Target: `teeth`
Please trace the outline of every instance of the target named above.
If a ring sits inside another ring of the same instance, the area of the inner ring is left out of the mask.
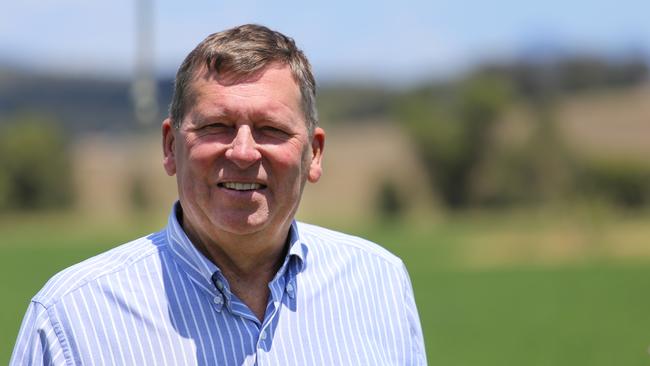
[[[249,190],[253,190],[262,188],[263,187],[259,184],[255,183],[246,183],[230,182],[226,182],[222,185],[226,188],[241,191]]]

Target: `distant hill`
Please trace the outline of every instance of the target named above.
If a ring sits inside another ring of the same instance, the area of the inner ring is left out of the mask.
[[[27,72],[6,69],[0,71],[0,123],[12,116],[26,113],[44,115],[60,123],[68,134],[76,135],[88,132],[122,133],[134,129],[135,125],[131,97],[131,85],[129,80],[112,80],[95,78],[33,74]],[[160,118],[164,116],[172,93],[172,80],[162,80],[157,82],[159,111]]]
[[[121,79],[116,80],[58,75],[37,74],[13,69],[0,69],[0,124],[9,117],[23,113],[34,113],[50,117],[61,124],[68,135],[75,136],[91,132],[122,134],[141,128],[135,122],[131,97],[131,84],[129,80]],[[389,113],[390,103],[395,94],[382,86],[354,86],[328,85],[318,90],[318,101],[321,118],[325,123],[336,123],[342,120],[364,119],[382,117]],[[157,81],[158,111],[160,122],[165,117],[173,92],[173,79],[162,79]],[[149,129],[159,129],[157,124]]]

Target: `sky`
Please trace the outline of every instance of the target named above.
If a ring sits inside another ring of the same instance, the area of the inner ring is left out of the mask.
[[[335,0],[317,2],[286,0],[264,1],[152,0],[155,38],[153,47],[156,73],[162,76],[171,76],[186,54],[208,34],[244,23],[263,24],[293,37],[310,59],[318,79],[364,79],[396,82],[452,75],[484,60],[510,59],[547,49],[616,54],[650,50],[650,0],[558,0],[532,1],[510,0],[473,1],[405,0],[401,1]],[[37,70],[128,77],[133,74],[135,62],[135,0],[94,1],[90,0],[24,0],[4,2],[0,16],[0,62]]]

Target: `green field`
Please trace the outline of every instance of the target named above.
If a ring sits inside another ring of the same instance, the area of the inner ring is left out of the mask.
[[[478,215],[452,218],[424,226],[384,225],[367,225],[348,229],[380,242],[403,258],[409,268],[424,330],[429,363],[435,365],[644,365],[650,364],[650,261],[646,257],[613,255],[612,247],[634,247],[634,243],[607,243],[629,237],[632,242],[638,237],[650,238],[650,228],[645,230],[646,217],[619,219],[579,219],[527,217],[516,219],[511,216]],[[27,219],[4,219],[0,225],[2,241],[0,245],[0,290],[4,294],[0,316],[0,363],[7,363],[24,312],[30,298],[50,276],[66,266],[129,239],[156,229],[163,221],[123,225],[117,230],[111,225],[77,225],[65,218],[40,217]],[[554,257],[526,242],[524,237],[540,246],[535,237],[557,237],[561,234],[569,235],[565,244],[580,247],[582,252],[573,251]],[[513,249],[499,244],[498,239],[505,237],[514,242],[522,238],[520,254],[505,253],[488,262],[475,261],[470,252],[483,246],[481,254]],[[577,245],[598,237],[605,241],[586,247]],[[579,227],[577,233],[566,234],[566,227]],[[597,227],[599,236],[592,234]]]

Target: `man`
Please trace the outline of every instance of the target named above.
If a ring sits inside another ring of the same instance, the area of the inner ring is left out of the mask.
[[[170,115],[162,124],[164,167],[168,174],[177,176],[179,200],[174,206],[165,229],[112,250],[67,269],[52,278],[33,299],[21,328],[10,364],[205,365],[420,365],[426,362],[421,330],[408,275],[401,261],[378,246],[365,240],[294,221],[294,217],[306,182],[316,182],[320,179],[325,133],[317,125],[314,79],[307,59],[290,38],[261,26],[246,25],[208,36],[187,57],[178,71]]]

